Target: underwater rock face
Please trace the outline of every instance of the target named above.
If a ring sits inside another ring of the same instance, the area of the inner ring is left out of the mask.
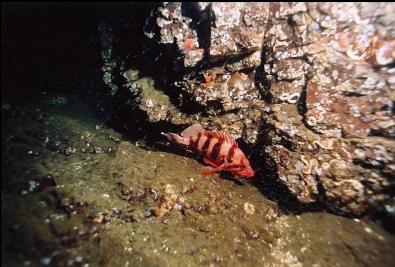
[[[360,214],[385,202],[394,204],[389,189],[393,187],[394,142],[389,138],[393,137],[394,124],[393,103],[393,85],[389,81],[394,71],[394,47],[386,54],[388,60],[380,64],[380,46],[394,39],[394,19],[390,26],[386,12],[394,9],[394,4],[323,4],[307,3],[306,9],[295,12],[292,7],[280,5],[274,13],[270,28],[266,30],[264,48],[268,52],[263,74],[269,81],[267,90],[271,104],[271,113],[265,114],[263,120],[274,130],[267,134],[266,143],[273,145],[265,147],[265,153],[274,159],[280,181],[287,186],[293,195],[302,203],[322,202],[335,212]],[[378,14],[383,15],[383,24],[379,22]],[[290,108],[289,104],[297,105],[298,109]]]
[[[116,54],[115,48],[111,53],[103,53],[103,61],[113,63],[106,72],[119,72],[121,78],[115,86],[113,78],[109,91],[119,88],[129,89],[131,101],[126,101],[124,105],[141,110],[151,123],[167,122],[173,125],[188,125],[199,122],[207,129],[223,129],[235,138],[241,138],[254,149],[265,155],[255,166],[268,166],[264,173],[275,172],[274,178],[302,203],[308,204],[320,202],[333,212],[359,214],[385,206],[394,208],[395,134],[394,101],[395,77],[395,34],[394,3],[164,3],[154,8],[144,22],[144,43],[141,51]],[[151,78],[161,83],[150,82],[144,73],[132,79],[127,78],[126,72],[140,70],[139,66],[157,71],[160,75]],[[111,36],[103,33],[103,50],[117,37],[114,30]]]

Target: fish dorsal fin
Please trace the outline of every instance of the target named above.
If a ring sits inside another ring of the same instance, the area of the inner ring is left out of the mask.
[[[226,142],[230,144],[235,145],[237,148],[237,144],[236,141],[232,138],[226,133],[221,131],[212,131],[208,133],[211,137],[216,138],[221,142]]]
[[[237,144],[236,141],[225,132],[221,132],[223,139],[227,142],[231,144],[236,146],[237,148]]]
[[[221,140],[221,137],[217,131],[208,131],[207,130],[206,135],[212,138],[217,138],[215,139]]]
[[[193,124],[181,132],[181,136],[184,137],[188,137],[197,135],[200,132],[204,131],[204,130],[200,124]]]

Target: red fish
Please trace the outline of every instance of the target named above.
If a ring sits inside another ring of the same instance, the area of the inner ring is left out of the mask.
[[[180,135],[173,133],[162,133],[170,142],[185,146],[194,152],[202,154],[204,158],[204,162],[214,167],[214,168],[202,171],[202,175],[206,175],[224,170],[230,172],[247,179],[254,176],[254,172],[250,165],[249,161],[245,155],[238,146],[235,140],[228,136],[226,133],[217,131],[205,131],[200,124],[194,124],[183,131]]]

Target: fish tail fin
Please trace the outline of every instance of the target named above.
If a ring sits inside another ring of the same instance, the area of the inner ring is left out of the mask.
[[[170,142],[178,144],[187,145],[189,144],[189,139],[187,138],[185,138],[173,133],[162,133],[164,132],[160,133],[165,136],[168,140]]]

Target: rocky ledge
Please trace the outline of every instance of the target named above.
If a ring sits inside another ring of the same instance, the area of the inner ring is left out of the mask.
[[[165,127],[177,131],[188,125],[199,122],[207,129],[224,130],[240,141],[251,155],[251,160],[258,173],[255,179],[257,185],[274,185],[282,188],[301,205],[310,206],[318,205],[336,213],[358,215],[381,210],[394,215],[395,125],[394,109],[395,69],[395,3],[165,3],[151,6],[132,6],[130,12],[102,22],[98,28],[101,35],[103,80],[108,87],[108,103],[116,103],[117,109],[111,113],[111,117],[126,127],[140,121],[139,131],[154,137]]]

